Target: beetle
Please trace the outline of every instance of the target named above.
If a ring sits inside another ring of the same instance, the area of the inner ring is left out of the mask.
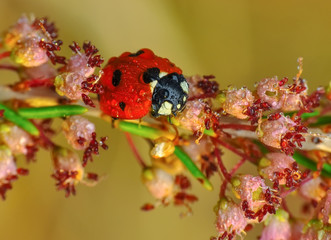
[[[154,117],[175,115],[183,110],[187,101],[188,97],[189,86],[180,68],[177,67],[166,58],[158,57],[149,49],[145,48],[140,50],[135,53],[126,52],[118,57],[112,57],[103,70],[103,74],[100,81],[104,91],[99,95],[100,109],[105,113],[113,118],[126,119],[140,119],[150,112]]]

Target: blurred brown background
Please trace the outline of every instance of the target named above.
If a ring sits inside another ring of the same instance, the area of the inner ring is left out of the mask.
[[[275,75],[293,77],[296,73],[296,59],[300,56],[304,57],[304,76],[312,88],[321,84],[325,85],[330,81],[331,49],[331,4],[324,1],[243,1],[207,0],[203,1],[181,0],[59,0],[0,0],[0,31],[15,22],[22,13],[33,13],[37,16],[48,16],[51,21],[55,21],[60,30],[60,37],[67,46],[73,40],[80,42],[90,40],[98,47],[105,58],[118,55],[125,51],[135,51],[143,47],[151,48],[159,55],[170,59],[188,75],[197,74],[215,74],[223,89],[230,84],[238,86],[246,85],[252,87],[253,83],[263,78]],[[90,239],[142,239],[146,240],[185,239],[197,240],[206,239],[215,234],[213,207],[217,200],[217,190],[209,193],[198,184],[194,184],[194,191],[199,197],[199,202],[194,205],[194,216],[182,219],[178,216],[183,209],[171,207],[157,209],[148,213],[139,211],[141,206],[152,199],[140,181],[140,169],[127,146],[123,134],[111,129],[106,122],[96,121],[99,134],[110,136],[110,150],[101,152],[101,156],[88,166],[88,170],[108,175],[107,179],[94,188],[79,185],[77,197],[64,198],[64,193],[55,191],[54,182],[50,177],[51,171],[51,163],[46,152],[40,152],[37,162],[29,165],[30,175],[14,183],[14,189],[8,192],[6,201],[0,203],[0,239],[12,240],[21,239],[27,240]],[[135,138],[144,156],[148,157],[146,145]],[[1,74],[3,80],[15,79],[15,74],[5,72]],[[251,232],[246,239],[257,239]],[[26,166],[23,161],[19,161],[19,166]]]

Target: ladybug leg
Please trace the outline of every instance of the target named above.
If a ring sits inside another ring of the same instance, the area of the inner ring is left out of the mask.
[[[178,129],[175,125],[171,124],[172,127],[175,131],[175,136],[173,140],[172,140],[175,145],[178,143],[179,139],[179,133]]]
[[[112,117],[111,118],[111,127],[114,128],[115,128],[115,123],[117,119],[118,121],[118,118]]]
[[[172,126],[172,123],[171,116],[168,116],[168,121]]]

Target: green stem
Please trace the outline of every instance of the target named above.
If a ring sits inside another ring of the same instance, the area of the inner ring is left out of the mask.
[[[32,135],[37,136],[39,136],[39,131],[35,125],[28,120],[19,115],[14,111],[8,107],[0,103],[0,110],[4,110],[3,117],[4,115],[4,118],[11,122],[20,127]]]
[[[151,127],[135,123],[131,122],[123,121],[118,121],[120,122],[115,122],[115,125],[120,129],[126,132],[127,132],[146,138],[152,139],[154,140],[163,136],[169,135],[169,132],[164,131]]]
[[[317,171],[317,166],[316,162],[297,152],[295,152],[293,156],[296,162],[314,171]],[[323,166],[321,173],[324,176],[331,178],[331,165],[325,163]]]
[[[85,113],[88,109],[82,106],[78,105],[59,105],[57,106],[42,107],[32,108],[21,108],[17,110],[18,114],[25,118],[32,119],[43,119],[60,117],[64,117],[74,115],[79,115]]]
[[[320,112],[317,110],[316,110],[312,112],[307,112],[302,114],[301,117],[304,120],[309,119],[307,118],[315,117],[320,115]],[[296,113],[298,112],[289,112],[284,114],[286,115],[284,116],[289,116],[291,117]]]
[[[168,132],[164,131],[148,126],[138,124],[131,122],[124,121],[120,121],[118,122],[117,123],[117,127],[122,130],[142,137],[152,139],[156,139],[163,136],[174,136]],[[191,158],[181,149],[177,146],[175,146],[175,150],[174,153],[182,163],[186,166],[189,171],[206,189],[211,190],[213,189],[212,185],[205,175],[203,174],[195,164]]]
[[[316,122],[309,125],[309,126],[313,127],[317,127],[323,125],[331,124],[331,116],[329,115],[325,116],[323,116],[319,117],[317,121]]]
[[[208,190],[213,190],[213,187],[209,180],[206,177],[199,169],[192,160],[179,146],[175,146],[175,150],[174,153],[181,161],[187,168],[196,179],[203,184],[204,187]]]

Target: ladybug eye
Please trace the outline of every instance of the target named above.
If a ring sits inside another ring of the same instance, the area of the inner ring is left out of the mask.
[[[160,102],[169,97],[169,91],[166,89],[160,89],[155,96]]]
[[[157,82],[159,79],[160,69],[158,68],[150,68],[146,70],[143,74],[143,81],[147,84],[148,84],[156,80]]]

